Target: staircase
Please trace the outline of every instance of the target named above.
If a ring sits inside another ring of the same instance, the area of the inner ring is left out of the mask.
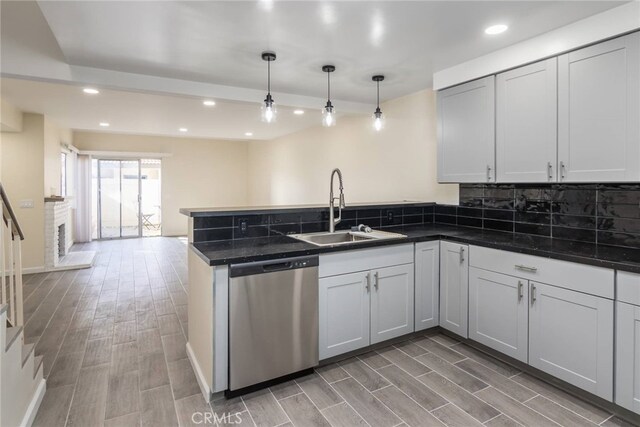
[[[0,302],[0,427],[31,426],[46,390],[46,383],[43,377],[43,369],[42,356],[34,356],[34,344],[24,345],[21,250],[21,242],[24,237],[1,183],[0,185],[0,197],[2,204],[2,221],[0,221],[0,277],[1,281]]]

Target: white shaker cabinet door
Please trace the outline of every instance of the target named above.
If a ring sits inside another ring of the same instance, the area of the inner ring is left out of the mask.
[[[558,58],[558,167],[559,181],[570,182],[640,181],[640,33],[636,32],[563,55]]]
[[[496,162],[498,182],[556,182],[557,144],[557,58],[551,58],[546,60],[505,72],[497,75],[496,88]]]
[[[491,76],[439,91],[437,97],[438,182],[470,183],[495,182],[495,76]]]
[[[369,345],[370,337],[370,326],[369,322],[370,306],[369,290],[370,286],[370,280],[367,272],[361,272],[322,278],[319,282],[319,359],[324,359],[364,347]]]
[[[526,363],[528,359],[528,281],[523,279],[471,267],[469,273],[469,338],[481,343],[502,353]]]
[[[439,322],[439,271],[440,263],[439,259],[440,245],[440,241],[433,241],[429,242],[423,242],[415,244],[415,330],[418,331],[437,326]]]
[[[441,241],[440,252],[440,325],[441,327],[465,338],[468,338],[468,292],[469,278],[468,274],[469,270],[468,263],[468,246],[446,241]]]
[[[371,345],[380,342],[413,332],[414,322],[414,264],[405,264],[373,270],[372,273],[371,310]]]
[[[616,346],[617,344],[616,353],[617,357],[616,364],[616,404],[640,414],[640,306],[617,302],[616,305],[616,327],[617,333]]]
[[[603,298],[535,282],[530,282],[529,340],[529,364],[556,377],[609,401],[613,401],[613,386],[614,324],[613,301]]]

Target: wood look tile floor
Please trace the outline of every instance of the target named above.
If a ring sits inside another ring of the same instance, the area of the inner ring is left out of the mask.
[[[427,335],[317,369],[314,374],[234,399],[221,399],[208,403],[203,399],[185,351],[188,321],[186,306],[188,292],[185,239],[156,237],[151,238],[93,242],[74,246],[72,250],[92,250],[98,253],[92,269],[29,275],[24,278],[25,314],[25,342],[36,344],[36,355],[43,355],[47,391],[33,425],[52,427],[216,425],[279,426],[504,426],[626,426],[630,425],[606,412],[483,353],[443,335]]]

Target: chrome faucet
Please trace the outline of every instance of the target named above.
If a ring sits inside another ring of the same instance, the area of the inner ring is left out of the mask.
[[[341,214],[342,210],[345,206],[344,196],[343,189],[343,180],[341,171],[337,168],[332,171],[331,176],[330,185],[329,222],[329,232],[331,233],[335,232],[335,226],[341,222]],[[338,175],[339,185],[339,190],[340,192],[339,197],[334,197],[334,191],[333,193],[334,183],[334,177],[336,173]],[[335,215],[334,210],[335,208],[334,203],[336,199],[340,202],[338,204],[339,214],[337,219],[334,218]]]

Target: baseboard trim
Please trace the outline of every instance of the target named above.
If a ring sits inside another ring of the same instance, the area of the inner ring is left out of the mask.
[[[20,424],[21,427],[31,427],[35,418],[37,413],[46,391],[46,379],[41,379],[30,403],[28,407],[21,423]]]
[[[204,398],[208,402],[210,402],[212,398],[212,394],[210,386],[207,384],[206,379],[198,363],[194,353],[189,343],[187,343],[186,346],[187,355],[193,369],[196,375],[196,378],[199,385]]]
[[[37,267],[29,267],[23,268],[23,274],[32,274],[41,273],[45,272],[45,267],[43,266],[39,266]]]

